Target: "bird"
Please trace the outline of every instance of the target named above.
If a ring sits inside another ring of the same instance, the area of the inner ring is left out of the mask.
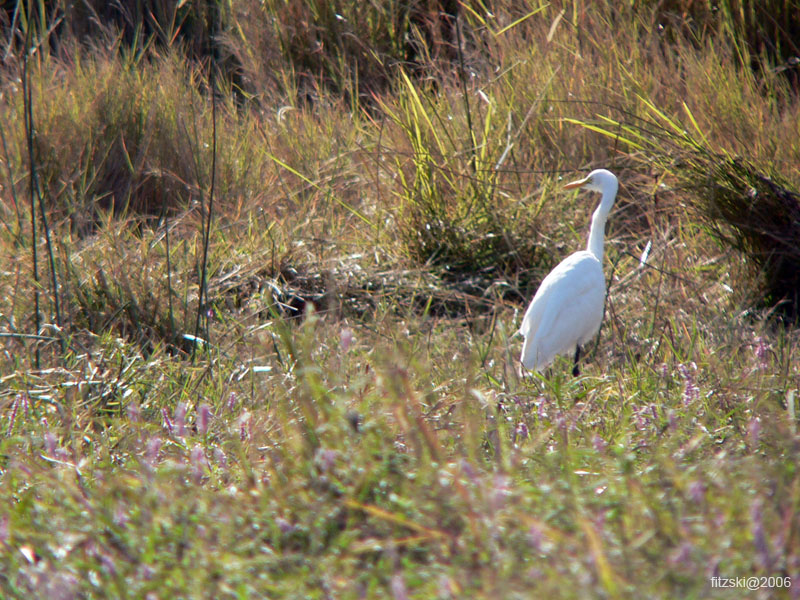
[[[593,214],[587,248],[573,253],[563,260],[544,278],[526,311],[519,331],[524,338],[521,359],[522,364],[527,370],[540,371],[549,365],[557,355],[574,352],[573,376],[581,374],[578,365],[582,346],[598,333],[603,318],[606,286],[603,268],[604,234],[606,221],[618,192],[618,180],[614,174],[604,168],[591,171],[585,178],[567,183],[565,189],[581,188],[601,193],[601,200]]]

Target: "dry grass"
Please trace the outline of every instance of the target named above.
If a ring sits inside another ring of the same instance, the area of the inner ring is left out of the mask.
[[[755,597],[795,597],[800,583],[800,476],[797,472],[800,337],[790,321],[775,321],[752,300],[767,266],[740,235],[743,222],[710,214],[711,200],[734,206],[751,185],[762,202],[749,225],[768,230],[767,217],[790,221],[798,186],[797,97],[787,73],[786,40],[761,54],[748,37],[775,31],[753,20],[755,5],[722,3],[729,13],[706,14],[692,2],[674,2],[628,8],[572,2],[521,11],[516,3],[459,4],[460,50],[442,27],[439,5],[342,5],[339,14],[311,1],[278,5],[240,0],[227,5],[198,2],[198,10],[161,2],[130,54],[128,29],[105,49],[79,47],[65,25],[31,60],[36,162],[52,225],[63,324],[54,325],[53,291],[33,280],[30,220],[25,204],[28,169],[17,37],[2,68],[1,265],[0,446],[0,588],[4,597],[426,598],[729,597],[710,577],[791,577],[792,589],[761,589]],[[559,360],[544,376],[519,376],[515,332],[525,303],[548,268],[584,243],[594,199],[560,191],[561,179],[596,165],[613,169],[623,185],[607,233],[608,298],[604,325],[577,380]],[[184,34],[219,29],[216,125],[212,120],[206,50],[179,41]],[[208,245],[206,302],[198,303],[214,124],[217,132],[215,206]],[[150,41],[145,32],[173,13],[181,19]],[[44,325],[35,332],[32,298],[38,286]],[[793,18],[775,1],[775,23],[791,31]],[[217,7],[216,23],[194,19]],[[206,324],[194,338],[198,310]]]

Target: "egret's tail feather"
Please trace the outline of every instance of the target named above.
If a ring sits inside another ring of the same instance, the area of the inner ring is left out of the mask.
[[[538,353],[535,351],[534,346],[531,342],[532,337],[526,337],[522,348],[521,361],[524,368],[533,371],[537,371],[541,368],[537,360]]]

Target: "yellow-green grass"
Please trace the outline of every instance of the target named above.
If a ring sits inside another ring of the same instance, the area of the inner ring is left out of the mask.
[[[616,9],[611,5],[493,5],[491,15],[477,3],[462,7],[463,54],[450,63],[432,55],[423,70],[386,62],[386,79],[355,101],[358,84],[347,69],[298,74],[297,64],[274,49],[269,77],[241,59],[249,87],[239,90],[219,73],[216,116],[211,109],[207,64],[185,60],[186,45],[154,43],[140,54],[128,54],[122,42],[34,54],[31,67],[36,165],[51,229],[59,290],[52,290],[43,239],[37,239],[40,282],[33,279],[21,63],[12,59],[3,67],[0,105],[3,128],[0,356],[0,588],[4,597],[425,598],[727,598],[732,591],[713,587],[712,577],[776,576],[794,587],[758,591],[754,597],[793,597],[800,588],[800,475],[797,471],[800,336],[795,325],[770,318],[756,261],[705,216],[698,156],[735,156],[796,194],[800,113],[796,92],[763,57],[725,40],[734,17],[684,32],[653,8]],[[516,328],[539,280],[562,257],[584,245],[595,198],[561,191],[563,179],[601,165],[618,173],[622,186],[607,232],[606,262],[609,290],[603,329],[587,350],[579,379],[562,359],[541,376],[519,373]],[[275,5],[241,2],[221,14],[221,37],[234,57],[266,52],[269,40],[256,41],[258,18],[286,18]],[[196,331],[205,214],[210,204],[214,115],[217,155],[202,327]],[[330,34],[311,2],[291,7]],[[350,44],[314,60],[341,66]],[[32,298],[39,289],[43,327],[35,332]],[[375,15],[365,12],[362,43],[372,40]],[[321,74],[309,100],[297,83]],[[53,294],[61,300],[61,325],[55,325]]]

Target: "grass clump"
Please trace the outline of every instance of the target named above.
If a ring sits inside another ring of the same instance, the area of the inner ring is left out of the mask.
[[[800,256],[797,250],[800,234],[797,217],[800,213],[797,173],[785,168],[788,162],[799,158],[797,145],[789,143],[777,150],[774,139],[769,139],[751,117],[744,121],[727,118],[705,128],[699,124],[694,112],[683,102],[681,120],[669,118],[650,101],[642,99],[646,117],[640,119],[628,114],[619,119],[604,117],[595,124],[583,122],[587,127],[619,140],[638,158],[643,151],[654,157],[662,178],[684,192],[682,202],[700,222],[706,224],[713,236],[722,244],[746,257],[748,268],[741,283],[757,307],[773,309],[790,320],[796,320],[800,307],[798,295]],[[770,101],[787,101],[792,110],[797,110],[797,101],[788,91],[779,89]],[[773,119],[767,129],[776,133],[781,128],[779,111],[772,111],[767,118]],[[722,140],[719,131],[728,127],[735,137]],[[746,85],[753,81],[746,77],[730,85]],[[741,132],[752,127],[752,137]]]
[[[693,187],[705,203],[700,208],[716,236],[747,257],[760,293],[760,306],[772,308],[789,319],[796,319],[800,314],[800,255],[798,249],[800,242],[800,195],[794,186],[782,180],[779,175],[763,173],[755,166],[736,159],[717,156],[695,159],[688,174],[692,179]]]
[[[127,58],[77,51],[66,64],[55,58],[43,58],[34,77],[35,153],[40,180],[51,206],[59,217],[70,217],[77,232],[87,233],[105,211],[153,217],[176,214],[201,197],[210,184],[210,160],[209,145],[211,125],[210,106],[201,98],[200,88],[204,81],[197,70],[179,65],[173,58],[155,59],[146,63]],[[229,145],[220,155],[217,190],[225,196],[252,193],[249,182],[258,177],[254,171],[260,167],[250,147]],[[21,108],[5,104],[7,124],[13,127],[22,123]],[[22,167],[22,147],[10,142],[8,150],[13,169]],[[221,123],[222,132],[249,127],[244,118],[238,125],[227,119]],[[234,134],[237,139],[253,143],[253,137]],[[13,71],[6,74],[9,82],[14,75]]]
[[[798,239],[798,171],[792,167],[800,158],[799,147],[787,128],[800,109],[796,93],[779,72],[766,70],[755,72],[748,67],[756,59],[744,48],[714,46],[705,38],[709,55],[698,54],[691,46],[679,44],[674,48],[683,72],[682,79],[674,78],[671,88],[628,73],[624,76],[634,90],[632,100],[597,108],[592,119],[567,119],[611,139],[642,172],[650,172],[662,187],[657,191],[661,199],[680,198],[680,207],[706,226],[721,245],[744,257],[748,268],[739,271],[742,279],[736,284],[746,290],[754,306],[775,309],[790,321],[798,318],[797,274],[800,270],[800,256],[796,251]]]
[[[502,189],[500,169],[510,148],[495,115],[495,103],[482,92],[476,96],[486,101],[484,106],[471,106],[465,97],[461,106],[455,107],[448,102],[440,103],[405,76],[399,106],[383,106],[399,135],[394,147],[395,166],[400,177],[398,221],[401,235],[410,257],[424,264],[441,266],[447,276],[456,279],[475,276],[488,280],[506,277],[537,264],[542,243],[537,239],[535,221],[538,211],[521,208],[525,205]]]

